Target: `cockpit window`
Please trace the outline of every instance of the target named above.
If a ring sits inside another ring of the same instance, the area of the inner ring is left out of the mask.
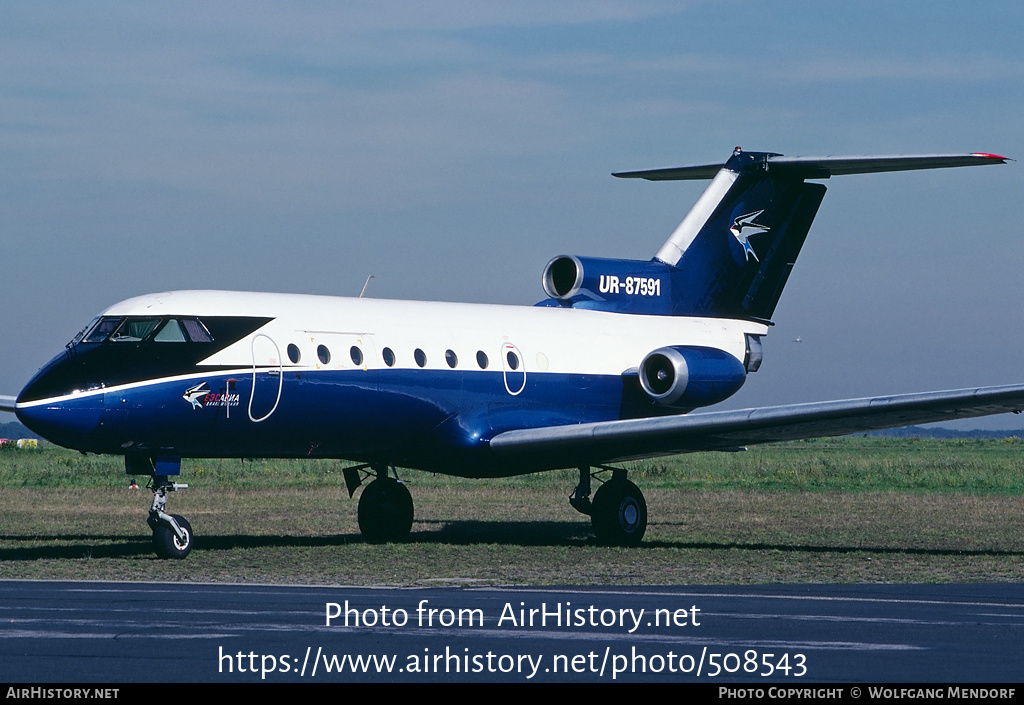
[[[102,342],[106,340],[114,330],[116,330],[123,320],[121,317],[102,317],[85,337],[82,342],[91,343]]]
[[[93,319],[90,323],[80,330],[66,346],[67,347],[73,346],[82,341],[86,333],[92,329],[93,327],[100,319],[99,317]]]
[[[139,319],[129,318],[122,325],[109,339],[114,342],[139,342],[148,336],[160,323],[160,318],[141,318]]]
[[[154,342],[186,342],[186,339],[178,320],[173,318],[168,320],[159,330],[153,338]]]
[[[87,327],[88,332],[83,337],[81,333],[73,340],[72,345],[78,342],[95,343],[107,341],[118,342],[138,342],[142,341],[165,342],[189,342],[210,343],[214,339],[202,321],[196,318],[127,317],[119,316],[100,317]]]
[[[193,342],[201,342],[206,343],[213,342],[213,338],[206,327],[200,320],[193,318],[182,319],[182,324],[187,332],[189,339]]]

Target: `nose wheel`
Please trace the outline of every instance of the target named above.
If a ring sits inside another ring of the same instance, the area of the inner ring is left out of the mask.
[[[190,552],[193,545],[193,536],[192,527],[186,519],[179,515],[169,515],[177,526],[181,536],[169,526],[158,524],[153,528],[153,542],[155,551],[158,557],[165,559],[184,559]]]
[[[154,495],[147,519],[147,523],[153,532],[154,549],[158,557],[165,559],[183,559],[191,552],[194,542],[194,534],[190,524],[182,515],[168,514],[165,510],[169,492],[186,489],[188,484],[172,482],[168,479],[169,475],[177,476],[180,472],[181,458],[177,456],[163,456],[149,457],[144,455],[126,454],[124,458],[126,473],[132,477],[130,486],[136,490],[138,486],[134,480],[134,476],[150,476],[150,481],[148,487]]]
[[[164,559],[183,559],[191,552],[194,542],[194,534],[190,523],[181,515],[165,513],[167,493],[187,488],[187,484],[169,482],[166,476],[154,475],[150,487],[154,496],[147,522],[153,532],[154,549],[158,557]]]

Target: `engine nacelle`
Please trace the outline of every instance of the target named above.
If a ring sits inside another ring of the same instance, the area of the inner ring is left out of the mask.
[[[542,278],[543,289],[552,298],[544,304],[615,312],[655,315],[672,315],[672,268],[662,262],[625,260],[562,255],[552,259],[545,268]]]
[[[693,408],[715,404],[729,397],[741,388],[746,378],[746,371],[743,362],[726,352],[715,348],[696,346],[670,346],[654,350],[645,357],[639,368],[639,379],[644,390],[650,398],[662,405]]]

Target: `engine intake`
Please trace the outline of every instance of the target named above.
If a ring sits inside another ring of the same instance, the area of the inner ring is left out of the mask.
[[[564,255],[553,258],[545,268],[542,279],[543,290],[550,296],[557,299],[568,299],[578,293],[583,280],[583,266],[578,257]]]
[[[694,408],[714,404],[724,400],[741,388],[746,378],[746,370],[743,363],[728,353],[719,349],[699,346],[670,346],[654,350],[645,357],[639,368],[639,379],[644,390],[654,401],[665,406]]]

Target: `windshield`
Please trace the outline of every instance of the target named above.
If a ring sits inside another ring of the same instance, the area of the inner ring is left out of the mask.
[[[160,318],[148,318],[138,319],[128,318],[109,339],[114,342],[139,342],[149,335],[160,323]]]
[[[83,339],[87,331],[89,331],[100,319],[97,317],[84,327],[67,343],[65,347],[69,347],[77,344]]]
[[[81,342],[90,343],[111,342],[206,343],[213,342],[213,338],[202,321],[197,318],[180,318],[105,316],[95,320],[74,338],[69,345]]]
[[[112,332],[117,329],[123,319],[120,317],[104,317],[99,320],[88,334],[84,337],[83,342],[90,343],[101,342],[107,339]]]

